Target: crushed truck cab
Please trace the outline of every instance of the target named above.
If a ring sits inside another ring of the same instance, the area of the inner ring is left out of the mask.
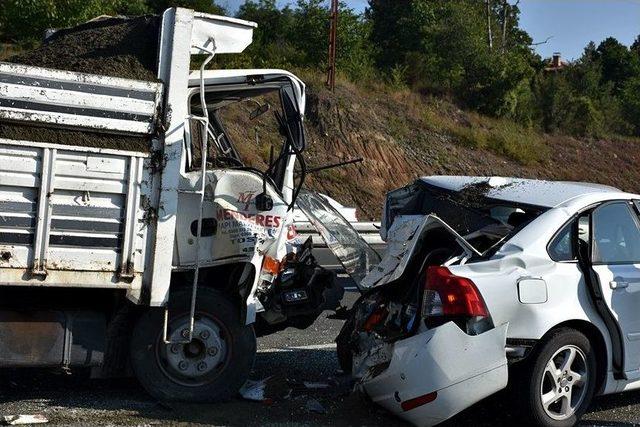
[[[131,41],[117,40],[131,24],[154,40],[140,40],[157,48],[156,61],[129,56],[116,67],[94,50],[90,61],[73,63],[61,61],[52,68],[35,66],[42,55],[34,54],[28,64],[0,63],[0,334],[0,366],[92,366],[98,376],[119,375],[129,366],[149,392],[161,399],[208,401],[230,398],[247,379],[256,351],[256,337],[292,326],[305,329],[325,309],[337,308],[343,292],[330,273],[319,266],[311,254],[311,242],[298,237],[293,226],[293,209],[305,177],[304,150],[305,85],[299,78],[284,70],[207,70],[207,66],[217,55],[240,53],[251,43],[256,23],[174,7],[159,17],[101,19],[52,34],[41,47],[52,50],[67,37],[90,40],[82,35],[106,31],[116,50]],[[97,64],[108,75],[94,74],[82,64]],[[189,70],[193,55],[202,55],[201,68]],[[129,76],[156,76],[148,81],[130,80]],[[16,329],[32,331],[27,334],[13,334]],[[124,65],[138,68],[122,72]]]

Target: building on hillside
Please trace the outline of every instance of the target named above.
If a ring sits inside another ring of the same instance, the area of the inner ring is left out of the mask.
[[[561,53],[555,51],[552,57],[547,64],[545,68],[545,72],[556,72],[560,71],[564,68],[570,64],[566,61],[562,60]]]

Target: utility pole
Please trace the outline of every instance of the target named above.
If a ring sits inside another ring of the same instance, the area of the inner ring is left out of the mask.
[[[493,38],[491,24],[491,4],[490,0],[485,0],[487,11],[487,22],[488,36],[489,48],[493,50]]]
[[[333,92],[335,88],[336,64],[337,29],[338,23],[338,0],[331,0],[330,30],[329,37],[328,63],[327,86]]]

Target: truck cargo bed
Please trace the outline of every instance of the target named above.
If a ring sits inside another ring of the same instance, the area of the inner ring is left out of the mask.
[[[151,192],[149,170],[144,164],[149,154],[0,139],[0,285],[31,285],[101,287],[140,287],[147,236],[145,218],[149,213],[141,208],[149,198]]]

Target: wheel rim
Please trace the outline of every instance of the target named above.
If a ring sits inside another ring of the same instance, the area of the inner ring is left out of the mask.
[[[541,402],[545,413],[554,420],[565,420],[573,416],[584,400],[587,392],[588,372],[585,353],[575,345],[566,345],[557,350],[545,366],[540,391]]]
[[[163,373],[171,380],[180,385],[191,387],[195,387],[210,383],[226,368],[230,358],[230,350],[229,333],[224,325],[212,317],[200,315],[195,318],[193,338],[189,344],[165,344],[161,333],[156,342],[156,357],[158,365]],[[189,316],[182,316],[171,321],[169,325],[169,341],[178,341],[187,336],[189,328]]]

